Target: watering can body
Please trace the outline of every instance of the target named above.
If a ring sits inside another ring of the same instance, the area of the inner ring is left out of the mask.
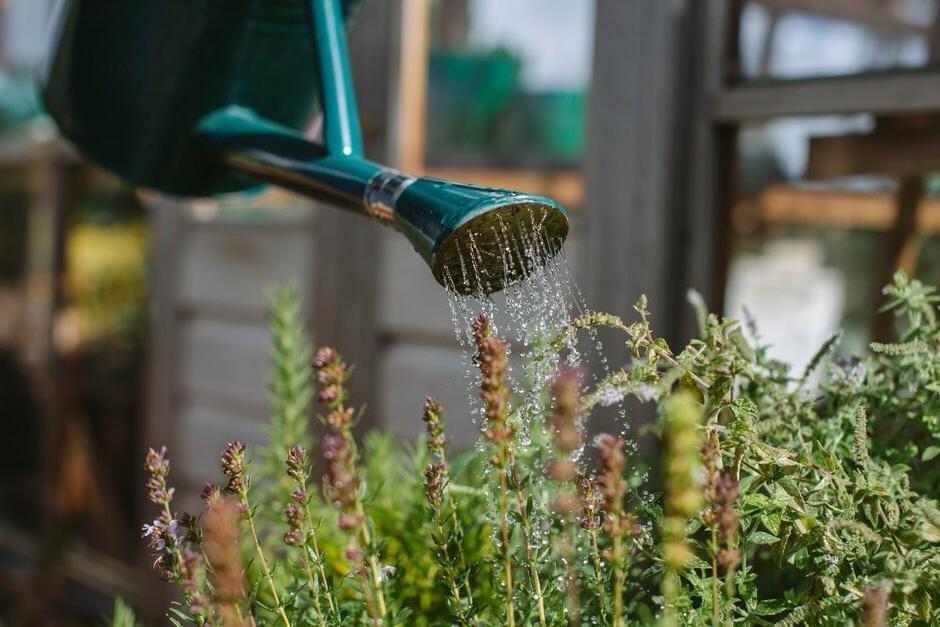
[[[85,154],[132,183],[185,197],[244,188],[258,183],[232,177],[230,170],[214,159],[206,158],[204,142],[193,131],[203,116],[236,104],[262,117],[302,133],[319,114],[316,57],[305,0],[72,0],[63,3],[55,22],[54,51],[47,61],[42,99],[62,130]]]
[[[430,266],[439,283],[460,269],[471,239],[489,280],[457,291],[493,292],[532,270],[528,263],[507,272],[504,249],[496,229],[525,229],[537,220],[548,231],[547,246],[552,255],[567,234],[568,216],[558,204],[544,197],[407,175],[364,159],[343,27],[357,0],[62,0],[42,81],[43,102],[64,136],[90,158],[135,185],[178,196],[200,196],[243,189],[269,182],[377,219],[401,231]],[[322,142],[310,142],[303,133],[322,115]]]

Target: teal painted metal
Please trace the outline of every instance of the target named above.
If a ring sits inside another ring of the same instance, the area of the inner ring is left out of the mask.
[[[206,116],[197,126],[197,132],[214,152],[219,154],[229,169],[239,172],[253,180],[271,183],[330,203],[352,211],[367,213],[363,200],[366,188],[370,180],[387,168],[356,156],[338,155],[318,144],[308,141],[294,129],[257,116],[254,112],[243,107],[231,106]]]
[[[323,91],[324,141],[329,153],[360,157],[363,153],[361,134],[344,33],[344,25],[338,0],[308,0],[313,23],[314,39],[319,61],[320,86]]]
[[[201,121],[197,130],[224,159],[230,168],[257,180],[272,183],[353,211],[367,214],[400,230],[429,265],[438,281],[444,283],[449,272],[459,291],[468,293],[481,289],[486,292],[499,290],[516,276],[503,277],[502,252],[496,233],[531,229],[533,220],[543,220],[555,239],[550,245],[559,247],[567,231],[567,218],[563,208],[547,198],[499,189],[492,189],[427,177],[412,178],[358,156],[337,155],[322,146],[307,141],[294,130],[259,117],[248,109],[233,106],[209,115]],[[459,254],[469,252],[467,236],[471,229],[475,234],[475,243],[491,277],[491,285],[477,285],[473,279],[465,285],[461,279],[470,262],[461,264]]]
[[[530,268],[504,273],[498,231],[530,229],[537,220],[545,225],[551,250],[559,248],[568,231],[568,215],[557,203],[542,197],[406,175],[364,159],[343,25],[353,3],[331,0],[67,0],[57,23],[56,45],[48,65],[42,99],[63,133],[88,156],[134,184],[172,194],[190,196],[246,189],[259,183],[272,183],[377,219],[403,232],[443,284],[448,273],[458,281],[459,291],[495,291],[528,272]],[[473,233],[488,280],[480,285],[459,282]],[[323,110],[324,144],[309,142],[302,134]]]

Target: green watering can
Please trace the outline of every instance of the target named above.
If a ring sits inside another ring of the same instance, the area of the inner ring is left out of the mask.
[[[556,253],[568,232],[568,215],[560,205],[545,197],[407,175],[363,158],[362,141],[349,68],[344,25],[353,2],[336,0],[69,0],[60,4],[54,23],[53,48],[43,76],[43,101],[63,134],[87,156],[133,184],[177,196],[196,196],[242,190],[268,182],[373,218],[400,230],[429,265],[436,279],[462,293],[495,292],[530,273],[534,265]],[[506,265],[507,233],[530,231],[534,222],[542,225],[546,250],[535,260]],[[322,111],[322,144],[309,141],[302,134]],[[487,279],[484,283],[460,280],[472,260]],[[468,259],[471,248],[479,253]]]

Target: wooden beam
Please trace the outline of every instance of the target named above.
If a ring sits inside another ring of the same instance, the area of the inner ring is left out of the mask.
[[[790,11],[806,13],[818,16],[848,21],[882,31],[892,33],[926,35],[930,29],[927,25],[906,19],[892,11],[889,4],[877,3],[867,0],[758,0],[758,4],[780,11]]]
[[[810,179],[820,179],[859,174],[881,174],[905,177],[922,175],[928,172],[940,170],[940,127],[922,129],[918,128],[904,129],[878,130],[873,133],[830,137],[815,137],[811,139],[806,177]]]
[[[894,224],[897,201],[893,193],[861,193],[829,188],[811,187],[802,187],[786,184],[775,184],[767,187],[757,196],[755,205],[761,220],[771,224],[802,226],[814,228],[855,229],[871,231],[886,231]],[[919,201],[917,216],[917,231],[924,233],[940,233],[940,197],[926,196]],[[742,201],[736,209],[736,213],[749,211]]]
[[[865,74],[847,77],[751,82],[727,88],[720,92],[713,102],[712,117],[718,123],[733,123],[779,116],[800,115],[872,113],[879,115],[934,113],[940,111],[940,70],[901,71]]]

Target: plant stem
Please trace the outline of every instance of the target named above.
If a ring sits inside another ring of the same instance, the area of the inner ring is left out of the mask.
[[[316,533],[313,527],[309,502],[305,503],[306,523],[308,528],[305,531],[309,534],[313,547],[313,552],[316,560],[319,577],[322,582],[323,588],[323,593],[327,600],[330,611],[334,618],[338,619],[339,617],[337,610],[334,604],[328,580],[323,565],[322,555],[319,548]],[[310,563],[305,553],[305,562]]]
[[[465,560],[464,555],[462,550],[458,550],[459,565],[461,573],[464,575],[464,586],[466,590],[466,596],[469,604],[472,606],[473,602],[472,589],[471,583],[467,575],[468,571]],[[454,536],[459,544],[462,537],[462,530],[458,518],[457,507],[452,494],[448,493],[448,498],[451,510],[451,516],[454,533]]]
[[[595,591],[597,595],[601,609],[603,619],[610,613],[608,598],[604,592],[602,567],[600,553],[597,541],[597,530],[591,529],[590,534],[592,553],[592,557],[595,574]]]
[[[247,492],[244,488],[239,494],[242,504],[246,510],[246,518],[248,522],[254,544],[263,572],[268,584],[279,615],[285,627],[291,627],[290,622],[282,605],[269,567],[261,546],[257,533],[250,505],[247,496]]]
[[[570,518],[566,516],[565,523],[566,539],[562,548],[562,552],[565,562],[566,606],[568,614],[568,623],[570,627],[581,624],[580,606],[577,582],[578,578],[575,562],[576,558],[577,531]]]
[[[622,627],[623,623],[622,612],[622,594],[624,579],[624,574],[622,550],[622,539],[619,533],[613,534],[613,553],[615,561],[614,576],[614,585],[613,594],[614,598],[613,617],[612,624],[616,627]]]
[[[376,613],[373,591],[369,581],[369,578],[364,569],[360,568],[360,575],[363,581],[362,584],[365,598],[367,615],[372,619],[372,624],[377,627],[380,623]]]
[[[326,627],[325,619],[323,614],[319,596],[319,585],[316,583],[314,575],[310,567],[309,561],[304,554],[304,566],[308,580],[308,586],[311,592],[311,596],[314,603],[320,626]],[[304,547],[306,550],[306,543]]]
[[[679,590],[679,576],[677,572],[668,567],[663,575],[661,587],[663,598],[663,612],[660,627],[676,627],[676,616],[675,607],[677,602]]]
[[[453,596],[458,608],[458,615],[462,618],[462,600],[460,594],[460,588],[457,584],[453,576],[453,571],[448,567],[447,578]],[[441,548],[444,559],[449,565],[451,561],[447,547],[446,542],[441,542]],[[443,528],[440,526],[439,531],[443,537]]]
[[[384,596],[382,589],[381,575],[378,563],[372,550],[372,542],[365,516],[361,503],[357,501],[358,511],[363,521],[360,527],[360,533],[366,547],[369,552],[368,561],[372,577],[372,581],[375,593],[376,601],[380,618],[385,622],[387,611]]]
[[[507,515],[508,506],[507,481],[507,471],[504,467],[499,474],[499,495],[498,506],[502,540],[502,547],[504,566],[504,576],[506,588],[506,598],[507,620],[509,627],[515,627],[511,561],[510,546],[510,536]]]
[[[521,489],[516,473],[515,459],[511,458],[510,464],[512,469],[513,483],[513,488],[516,495],[519,514],[523,524],[523,531],[526,550],[526,554],[533,586],[536,598],[539,617],[539,623],[541,627],[547,627],[542,590],[536,560],[531,545],[531,530],[527,513],[526,501]]]
[[[444,483],[438,498],[429,500],[432,522],[435,528],[432,534],[432,539],[440,554],[440,558],[451,597],[449,602],[460,625],[471,625],[469,618],[465,611],[460,591],[462,587],[458,582],[455,573],[459,571],[463,576],[470,608],[473,604],[471,588],[461,544],[462,532],[459,522],[456,503],[452,494],[448,492],[446,501],[443,500],[443,492],[450,484],[449,470],[443,445],[432,450],[443,473]],[[451,526],[458,559],[453,559],[450,553],[449,540],[444,526]],[[443,510],[446,505],[450,507],[449,515]]]
[[[718,626],[720,622],[719,603],[719,596],[718,583],[719,575],[717,558],[718,550],[718,535],[717,526],[713,525],[711,531],[712,574],[712,601],[713,605],[712,612],[712,622],[714,627]]]
[[[174,538],[172,545],[173,556],[176,564],[177,576],[181,577],[181,569],[183,561],[182,558],[182,553],[179,547],[178,541]],[[173,521],[175,518],[169,505],[169,501],[163,502],[164,511],[167,521]]]
[[[733,565],[727,569],[725,583],[725,592],[727,599],[727,611],[725,623],[728,627],[733,626],[733,613],[736,593],[734,581],[736,566]]]
[[[451,510],[451,517],[454,535],[458,542],[462,536],[462,529],[459,522],[456,503],[450,490],[452,485],[448,480],[447,489],[448,502]],[[466,564],[462,550],[458,550],[459,565],[464,578],[464,582],[466,590],[466,596],[469,603],[472,607],[473,601],[471,584],[467,575],[467,570]],[[449,469],[444,448],[439,451],[440,462],[442,463],[449,474]]]
[[[470,624],[468,618],[465,614],[459,586],[454,576],[454,563],[450,555],[447,544],[447,538],[444,530],[444,526],[439,509],[435,509],[434,516],[434,522],[437,529],[437,543],[443,558],[445,575],[455,607],[453,608],[458,622],[462,625],[466,625]]]

